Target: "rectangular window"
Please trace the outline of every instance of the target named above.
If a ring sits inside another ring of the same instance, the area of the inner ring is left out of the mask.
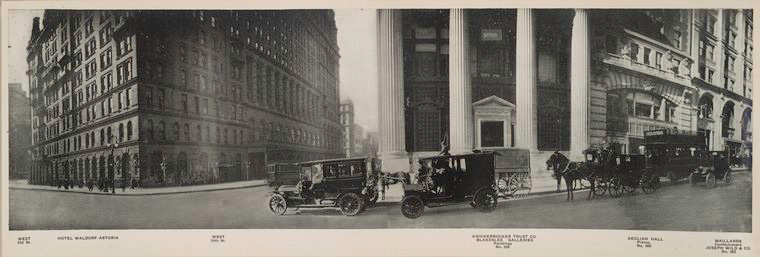
[[[188,98],[187,94],[182,94],[181,99],[182,106],[183,112],[187,113],[188,111]]]
[[[195,96],[194,99],[195,109],[195,113],[198,114],[200,113],[200,100],[198,96]]]
[[[130,92],[131,88],[127,88],[125,91],[125,97],[126,107],[129,107],[131,105],[130,98]]]
[[[204,98],[203,101],[201,108],[202,114],[208,114],[209,103],[208,99]]]
[[[163,110],[165,106],[165,89],[161,88],[163,89],[159,89],[158,94],[158,108],[161,110]]]

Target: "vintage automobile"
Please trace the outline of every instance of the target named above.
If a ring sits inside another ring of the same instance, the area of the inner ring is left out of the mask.
[[[301,169],[298,165],[291,163],[273,163],[267,165],[267,175],[266,181],[270,187],[278,187],[282,185],[294,185],[300,181],[301,173]]]
[[[296,164],[301,167],[301,173],[300,180],[294,185],[282,185],[271,193],[268,202],[269,210],[276,214],[282,215],[290,208],[337,208],[346,216],[356,215],[363,211],[367,206],[375,203],[378,198],[377,185],[379,170],[379,160],[372,158],[358,157],[360,158],[347,158],[313,161]]]
[[[710,151],[712,152],[702,153],[702,159],[707,161],[702,165],[694,169],[692,173],[689,176],[689,181],[692,186],[697,186],[699,182],[704,182],[707,188],[712,188],[716,186],[718,179],[722,180],[726,185],[730,185],[732,182],[732,172],[729,163],[728,153],[724,151]]]
[[[644,138],[646,166],[647,172],[651,172],[656,176],[668,178],[672,184],[681,179],[688,177],[696,168],[710,164],[710,160],[704,159],[704,153],[708,152],[703,136],[697,134],[692,132],[673,129],[659,129],[644,132]]]
[[[404,196],[401,202],[401,213],[408,218],[419,218],[423,213],[425,207],[438,207],[450,204],[468,202],[472,207],[482,211],[490,211],[496,207],[498,197],[495,187],[494,155],[499,154],[494,152],[477,152],[468,154],[452,155],[440,155],[418,159],[419,167],[414,180],[404,184]]]

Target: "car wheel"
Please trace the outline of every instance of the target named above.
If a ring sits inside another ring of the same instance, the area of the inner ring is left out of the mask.
[[[691,186],[696,187],[698,183],[697,179],[694,173],[693,173],[689,175],[689,181],[691,185]]]
[[[269,206],[270,211],[271,211],[276,214],[281,215],[282,215],[286,212],[287,208],[287,202],[285,198],[281,195],[279,194],[275,194],[270,197],[268,206]]]
[[[347,193],[339,198],[338,205],[343,215],[349,216],[353,216],[359,213],[363,210],[364,206],[364,199],[358,195],[354,193]]]
[[[616,198],[621,196],[623,192],[623,187],[621,182],[619,178],[614,178],[610,180],[608,188],[608,191],[611,197]]]
[[[498,197],[494,191],[489,189],[479,191],[474,198],[474,206],[472,206],[482,212],[488,212],[493,210],[496,206],[498,201]]]
[[[724,179],[723,177],[724,182],[726,185],[730,185],[732,182],[732,177],[731,170],[727,170],[724,175]]]
[[[714,173],[708,173],[705,179],[706,187],[709,188],[713,188],[716,184],[716,177],[712,174]]]
[[[402,215],[407,218],[414,219],[419,217],[423,214],[424,210],[424,202],[420,196],[414,195],[409,195],[411,196],[406,196],[402,199],[401,204],[401,209]]]

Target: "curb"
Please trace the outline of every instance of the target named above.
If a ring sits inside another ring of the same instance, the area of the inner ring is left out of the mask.
[[[53,189],[39,188],[26,188],[10,186],[9,189],[26,190],[46,191],[57,192],[69,193],[84,194],[99,195],[116,196],[138,196],[161,195],[181,194],[203,192],[217,191],[238,189],[258,187],[267,186],[265,183],[260,185],[251,185],[230,187],[220,188],[215,188],[199,190],[191,191],[167,192],[144,193],[121,194],[117,193],[113,194],[109,193],[94,192],[84,191],[70,191]]]

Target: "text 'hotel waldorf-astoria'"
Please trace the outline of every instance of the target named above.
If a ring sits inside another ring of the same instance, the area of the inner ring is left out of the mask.
[[[571,157],[578,160],[583,150],[613,142],[619,143],[621,152],[642,153],[644,131],[659,129],[676,129],[702,135],[710,150],[731,149],[732,153],[747,154],[751,148],[752,76],[752,10],[681,10],[505,9],[471,10],[454,9],[450,10],[378,10],[379,106],[379,153],[385,171],[415,171],[411,158],[440,151],[442,139],[448,136],[452,153],[486,147],[519,147],[531,150],[531,165],[534,175],[549,177],[544,161],[555,151],[568,151]]]
[[[28,48],[29,81],[32,105],[32,166],[28,181],[34,184],[52,184],[60,180],[114,179],[139,180],[143,186],[194,184],[264,178],[266,163],[301,161],[342,156],[341,125],[339,121],[338,54],[334,13],[329,10],[299,11],[79,11],[47,10],[42,20],[35,18]]]

